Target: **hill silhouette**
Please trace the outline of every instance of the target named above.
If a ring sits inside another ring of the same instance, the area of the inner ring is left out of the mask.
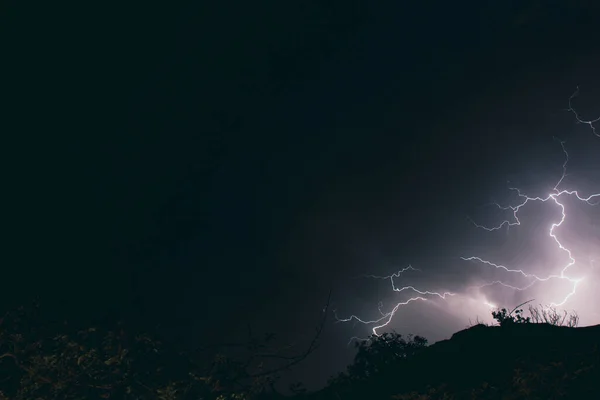
[[[398,358],[396,364],[365,378],[353,379],[351,372],[334,379],[327,388],[310,396],[316,399],[334,398],[349,399],[367,398],[378,399],[543,399],[592,398],[597,391],[600,376],[599,361],[600,325],[579,328],[553,325],[546,323],[516,323],[503,326],[488,326],[480,324],[456,333],[450,338],[426,347],[422,346],[412,355]]]
[[[531,317],[522,317],[522,310],[493,312],[498,326],[478,324],[431,345],[422,337],[387,333],[356,343],[357,354],[347,370],[332,378],[325,388],[308,394],[300,382],[290,387],[291,395],[279,394],[277,384],[282,373],[307,358],[317,344],[325,319],[321,323],[309,346],[297,353],[282,353],[272,350],[273,335],[250,336],[248,342],[229,344],[217,351],[207,358],[174,349],[171,345],[123,323],[90,326],[50,320],[37,304],[8,312],[0,319],[0,400],[53,399],[85,399],[236,400],[278,399],[287,398],[302,400],[337,399],[443,400],[458,399],[580,399],[595,398],[600,375],[600,325],[576,328],[577,318],[566,319],[554,311],[530,308]]]

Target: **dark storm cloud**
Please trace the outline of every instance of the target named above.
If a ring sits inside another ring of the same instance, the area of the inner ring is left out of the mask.
[[[586,115],[595,115],[598,96],[595,5],[572,2],[553,9],[539,7],[539,2],[480,2],[477,7],[444,2],[378,4],[342,1],[330,3],[200,4],[160,11],[150,5],[108,13],[96,22],[81,19],[56,42],[65,47],[43,53],[62,67],[38,59],[23,64],[48,68],[25,79],[35,91],[55,96],[41,108],[54,118],[29,113],[22,121],[35,119],[51,145],[35,145],[41,154],[28,164],[35,179],[19,178],[31,188],[30,203],[19,216],[42,215],[19,220],[20,231],[35,231],[21,255],[33,255],[40,273],[32,291],[93,314],[107,309],[122,310],[165,327],[176,337],[195,342],[236,334],[250,321],[287,339],[311,331],[331,285],[335,288],[334,303],[339,312],[377,314],[378,301],[390,308],[396,297],[381,285],[366,289],[350,277],[366,272],[387,275],[410,263],[424,272],[409,276],[414,285],[460,290],[478,280],[487,271],[459,260],[460,256],[494,251],[507,262],[533,262],[521,254],[509,254],[523,243],[504,232],[489,236],[474,229],[466,216],[492,222],[486,203],[508,199],[506,179],[543,192],[559,173],[562,159],[552,135],[568,140],[574,185],[597,188],[597,153],[585,129],[574,129],[572,115],[563,111],[576,84],[583,89],[577,104]],[[437,339],[465,325],[457,309],[471,310],[467,301],[452,306],[412,304],[399,315],[396,328]],[[323,368],[313,380],[321,382],[350,358],[345,341],[356,332],[344,325],[327,326],[327,346],[313,360]],[[583,210],[573,234],[589,237],[597,232],[595,215]],[[15,269],[13,282],[28,282],[29,267]],[[595,253],[594,242],[582,239],[580,253]],[[52,42],[49,28],[40,38]],[[498,293],[498,300],[511,299],[511,294]],[[42,75],[49,83],[36,86]]]

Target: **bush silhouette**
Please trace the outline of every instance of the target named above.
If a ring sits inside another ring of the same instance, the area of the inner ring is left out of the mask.
[[[424,337],[409,335],[405,337],[395,332],[373,335],[367,340],[356,342],[357,353],[352,364],[345,371],[330,379],[328,385],[323,391],[320,398],[337,398],[350,399],[375,398],[382,393],[392,394],[397,387],[402,387],[409,382],[404,373],[412,358],[426,348],[428,343]]]
[[[134,400],[242,400],[272,398],[277,395],[274,385],[281,373],[306,359],[316,348],[327,317],[327,309],[331,295],[331,290],[326,305],[311,341],[305,346],[282,346],[276,342],[274,334],[255,335],[249,327],[248,339],[232,343],[210,344],[194,350],[179,350],[154,336],[117,321],[104,321],[99,325],[58,323],[44,311],[38,303],[12,310],[0,317],[0,400],[90,400],[111,399]],[[297,383],[292,389],[297,393],[304,393],[303,387]]]
[[[379,336],[372,335],[369,340],[355,343],[358,350],[353,363],[348,369],[349,374],[357,378],[367,377],[376,375],[416,354],[420,350],[427,346],[427,339],[419,336],[408,335],[406,339],[400,334],[393,332],[391,333],[385,333]]]
[[[483,324],[457,333],[449,339],[428,347],[426,338],[409,336],[405,337],[394,332],[370,337],[368,341],[356,342],[357,354],[347,371],[330,380],[328,386],[317,394],[316,399],[340,399],[391,398],[401,400],[500,399],[559,398],[582,398],[586,396],[568,397],[577,393],[589,393],[590,383],[600,376],[597,364],[598,345],[587,331],[571,331],[548,329],[538,324],[558,326],[576,327],[578,320],[577,314],[557,311],[551,307],[529,306],[529,316],[525,315],[524,307],[530,300],[511,309],[504,308],[493,311],[492,316],[501,327],[531,325],[531,329],[519,330],[489,329]],[[575,342],[562,340],[563,336],[582,338]],[[541,346],[537,331],[546,339]],[[519,348],[521,338],[525,347]],[[461,367],[451,368],[455,363]]]
[[[221,355],[200,360],[188,354],[177,351],[151,335],[129,329],[123,324],[116,323],[111,327],[91,326],[72,326],[66,323],[48,324],[43,321],[39,305],[35,304],[30,307],[23,307],[7,312],[0,320],[0,400],[90,400],[111,399],[134,400],[188,400],[201,398],[205,400],[239,400],[254,399],[266,393],[276,376],[268,371],[250,376],[247,361]],[[250,351],[253,356],[258,353],[259,349]]]
[[[498,322],[500,326],[505,326],[513,324],[531,323],[531,317],[522,317],[523,309],[514,310],[514,315],[511,311],[510,314],[505,307],[502,309],[497,311],[493,311],[492,314],[493,318]]]
[[[523,309],[519,307],[532,301],[531,300],[517,306],[510,312],[505,308],[500,309],[492,312],[493,318],[497,321],[500,326],[506,326],[514,324],[539,323],[543,323],[555,326],[577,327],[579,322],[579,316],[574,312],[568,313],[566,310],[561,313],[554,307],[547,307],[540,305],[537,307],[530,305],[528,309],[530,316],[525,318],[523,315]]]
[[[575,312],[568,313],[565,309],[562,314],[553,307],[544,307],[540,305],[539,307],[534,307],[530,305],[529,310],[531,317],[531,322],[536,323],[544,323],[556,326],[578,327],[579,321],[579,315]]]

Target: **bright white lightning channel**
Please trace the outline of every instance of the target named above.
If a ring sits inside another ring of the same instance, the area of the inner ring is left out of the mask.
[[[468,288],[476,288],[480,289],[488,286],[499,285],[519,291],[527,290],[534,285],[555,279],[562,280],[570,283],[572,289],[564,296],[551,303],[549,307],[562,306],[576,293],[578,285],[584,278],[569,276],[568,271],[576,262],[571,250],[564,245],[557,236],[557,229],[561,227],[567,218],[566,208],[561,199],[570,196],[588,205],[594,206],[600,204],[600,193],[581,195],[577,190],[561,189],[560,187],[566,176],[569,157],[564,141],[560,141],[565,160],[562,166],[562,174],[553,188],[552,192],[543,197],[531,197],[523,193],[519,188],[513,187],[508,188],[515,191],[521,201],[517,205],[507,206],[496,205],[499,209],[512,212],[512,220],[503,220],[498,225],[490,227],[478,224],[474,220],[470,220],[476,227],[491,232],[507,227],[520,226],[519,212],[525,205],[540,202],[552,202],[557,206],[561,214],[560,218],[553,222],[548,232],[548,237],[554,242],[556,246],[568,256],[568,261],[558,273],[541,276],[527,272],[521,269],[513,269],[476,256],[461,257],[461,259],[508,272],[520,275],[528,281],[524,286],[514,286],[499,280]],[[393,291],[398,292],[410,291],[417,295],[397,304],[389,312],[383,312],[381,302],[378,308],[380,317],[372,320],[364,320],[355,315],[344,318],[335,317],[338,322],[348,322],[353,321],[368,325],[373,325],[372,333],[378,337],[378,331],[389,324],[400,307],[416,301],[426,301],[435,297],[446,300],[447,296],[456,296],[456,293],[445,292],[441,293],[418,289],[413,286],[396,287],[395,279],[400,278],[403,273],[409,270],[421,271],[409,266],[389,276],[363,275],[362,277],[389,280]],[[592,120],[583,119],[572,106],[572,101],[579,93],[579,87],[569,98],[567,111],[573,113],[577,122],[589,126],[595,136],[600,137],[596,130],[595,124],[600,122],[600,117]],[[487,306],[496,308],[493,304],[485,302]],[[366,340],[354,337],[350,341],[355,339]]]
[[[530,284],[524,288],[518,288],[498,281],[499,284],[519,290],[523,290],[532,286],[537,282],[545,282],[554,279],[559,279],[567,281],[571,284],[571,291],[565,295],[562,299],[552,302],[549,307],[562,306],[568,301],[568,299],[576,293],[577,286],[582,280],[582,278],[576,278],[568,275],[568,269],[573,266],[576,262],[571,250],[563,245],[557,236],[556,229],[561,227],[567,218],[565,205],[560,201],[560,197],[573,196],[580,201],[590,205],[596,205],[600,203],[600,193],[583,196],[576,190],[560,190],[559,187],[566,176],[567,166],[569,160],[569,156],[565,146],[565,142],[561,140],[560,144],[565,156],[565,161],[563,164],[562,174],[553,189],[553,192],[544,197],[531,197],[522,193],[520,189],[512,187],[508,189],[516,191],[521,202],[515,206],[503,207],[496,203],[495,205],[502,210],[512,210],[513,221],[504,220],[498,225],[491,227],[480,225],[472,221],[476,227],[489,231],[494,231],[503,228],[521,225],[519,218],[519,210],[529,203],[538,202],[546,202],[550,201],[557,205],[562,215],[558,221],[553,222],[548,232],[548,236],[551,238],[561,251],[565,252],[569,260],[567,264],[563,266],[559,274],[550,274],[542,277],[531,273],[528,273],[521,269],[512,269],[475,256],[461,258],[467,261],[474,261],[497,269],[501,269],[507,272],[520,274],[525,278],[531,278]]]
[[[381,301],[378,306],[380,317],[372,320],[364,320],[354,314],[346,318],[339,318],[335,312],[334,313],[337,322],[348,322],[353,321],[368,325],[374,325],[372,329],[372,333],[378,336],[378,330],[388,325],[392,320],[394,316],[400,307],[415,301],[426,301],[430,298],[424,296],[435,296],[444,300],[449,296],[454,296],[456,293],[446,292],[436,292],[420,290],[412,286],[397,287],[395,283],[395,278],[400,278],[403,273],[409,270],[416,271],[421,271],[413,267],[409,266],[393,274],[387,276],[367,275],[363,275],[363,277],[386,280],[390,280],[392,291],[399,292],[409,291],[418,294],[418,296],[412,297],[405,301],[396,304],[391,311],[383,312]],[[354,337],[349,340],[364,340],[366,339]]]

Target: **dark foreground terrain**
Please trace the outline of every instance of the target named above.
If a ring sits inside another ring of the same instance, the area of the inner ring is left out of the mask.
[[[0,400],[66,399],[183,400],[241,400],[290,398],[303,399],[420,399],[596,399],[600,390],[600,325],[580,328],[560,326],[544,323],[531,323],[528,319],[502,314],[498,326],[477,325],[456,333],[449,339],[428,346],[426,338],[387,333],[357,344],[357,355],[345,372],[331,378],[326,387],[314,393],[305,392],[301,383],[292,385],[285,397],[278,381],[287,370],[304,361],[318,342],[321,325],[311,345],[295,354],[277,353],[272,350],[273,335],[250,335],[247,342],[217,346],[207,345],[204,351],[183,351],[123,323],[86,325],[48,319],[38,305],[7,312],[0,320]]]
[[[478,325],[456,333],[448,340],[441,341],[422,349],[412,357],[397,360],[387,368],[376,372],[370,376],[354,377],[350,374],[345,375],[320,392],[309,396],[316,399],[337,398],[346,399],[365,398],[428,399],[554,399],[597,398],[600,393],[600,354],[598,350],[600,339],[600,325],[578,328],[574,328],[545,324],[523,323],[504,326],[492,326]]]

